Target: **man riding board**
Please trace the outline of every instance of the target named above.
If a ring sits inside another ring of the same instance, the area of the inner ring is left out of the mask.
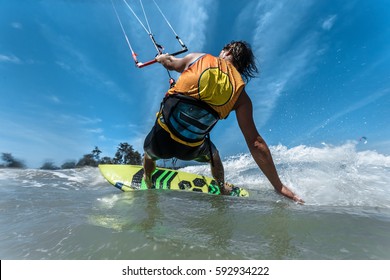
[[[144,147],[144,179],[149,188],[152,188],[151,176],[156,167],[155,161],[159,159],[177,158],[183,160],[193,160],[201,162],[210,162],[212,175],[220,187],[222,194],[229,194],[235,189],[225,182],[223,165],[218,150],[209,138],[209,132],[218,120],[226,118],[231,111],[235,111],[238,124],[245,139],[250,152],[255,161],[277,192],[299,203],[305,202],[281,182],[276,169],[268,146],[258,132],[254,122],[252,102],[245,90],[245,79],[246,83],[258,72],[250,45],[243,41],[233,41],[225,46],[217,57],[203,53],[192,53],[180,59],[167,54],[157,55],[156,60],[169,70],[177,71],[181,74],[176,84],[168,90],[163,102],[155,124],[145,140]]]

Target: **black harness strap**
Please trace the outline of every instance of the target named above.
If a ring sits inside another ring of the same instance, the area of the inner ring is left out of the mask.
[[[168,94],[162,102],[160,111],[163,117],[164,122],[175,136],[186,142],[195,143],[204,139],[218,121],[219,119],[219,114],[207,104],[204,102],[194,98],[180,94]]]
[[[192,143],[195,143],[202,140],[208,141],[211,166],[214,166],[212,146],[210,135],[211,130],[219,120],[219,114],[207,104],[204,102],[194,98],[180,94],[170,94],[165,97],[161,103],[160,110],[164,122],[175,136],[184,141]]]

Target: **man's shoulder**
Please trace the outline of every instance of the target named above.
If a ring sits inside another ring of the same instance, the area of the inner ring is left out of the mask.
[[[197,61],[203,58],[208,54],[205,53],[191,53],[189,54],[182,59],[184,59],[186,64],[186,68],[185,69],[189,68],[191,66]]]
[[[210,54],[202,53],[189,53],[189,54],[185,56],[185,59],[191,60],[201,58],[199,57],[203,57]]]

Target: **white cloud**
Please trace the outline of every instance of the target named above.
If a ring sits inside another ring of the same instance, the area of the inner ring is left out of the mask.
[[[93,129],[87,129],[87,132],[96,134],[100,134],[103,133],[104,130],[101,128],[97,128]]]
[[[102,120],[99,118],[91,118],[84,116],[76,114],[77,115],[70,115],[62,114],[64,115],[59,115],[57,119],[58,122],[67,123],[77,124],[84,125],[96,124],[101,122]]]
[[[58,61],[54,62],[64,70],[69,71],[73,70],[72,69],[67,63],[60,61]]]
[[[337,15],[331,15],[329,16],[323,21],[321,26],[322,26],[323,29],[328,31],[329,30],[333,27],[337,18]]]
[[[23,25],[19,22],[12,22],[11,25],[13,28],[18,29],[23,29]]]
[[[192,51],[201,51],[203,48],[206,41],[206,37],[208,26],[209,26],[210,16],[216,8],[216,1],[193,0],[195,1],[181,1],[181,5],[176,8],[180,11],[180,21],[178,25],[180,32],[186,39],[185,43],[189,46],[191,46]]]
[[[0,62],[6,62],[10,63],[21,64],[22,62],[19,58],[13,55],[8,55],[0,54]]]
[[[247,87],[250,95],[254,95],[253,101],[258,119],[258,125],[264,125],[271,116],[279,98],[282,92],[288,91],[289,87],[299,82],[308,72],[313,69],[309,66],[313,58],[318,55],[318,35],[314,32],[309,32],[304,36],[297,31],[304,25],[305,16],[309,11],[313,1],[291,2],[286,2],[282,3],[273,1],[262,1],[257,6],[254,13],[253,8],[246,13],[257,14],[258,18],[253,36],[253,48],[260,64],[260,78],[252,80]]]
[[[87,84],[91,85],[96,88],[113,95],[120,99],[122,102],[130,103],[131,99],[126,91],[121,88],[113,81],[109,75],[99,68],[95,66],[93,61],[88,54],[76,45],[72,40],[72,38],[60,35],[49,26],[45,25],[41,25],[42,32],[46,38],[54,47],[55,53],[57,57],[55,64],[65,71],[69,72],[74,75],[77,75],[77,78]]]
[[[49,101],[53,102],[51,103],[60,104],[61,102],[61,101],[59,97],[54,95],[49,96],[47,97]]]

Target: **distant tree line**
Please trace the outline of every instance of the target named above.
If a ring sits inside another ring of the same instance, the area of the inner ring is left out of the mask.
[[[55,165],[53,161],[48,161],[44,162],[40,169],[50,170],[79,168],[87,166],[97,167],[100,164],[128,164],[139,165],[142,163],[142,159],[141,154],[137,151],[129,144],[125,142],[126,143],[120,143],[115,154],[113,158],[108,157],[104,157],[100,158],[101,150],[96,146],[90,153],[83,155],[83,157],[77,161],[68,161],[63,164],[59,167]],[[11,153],[3,153],[1,158],[4,163],[0,164],[0,168],[24,168],[26,167],[23,161],[14,158]]]
[[[20,160],[14,158],[11,153],[2,153],[2,157],[1,157],[4,163],[5,164],[0,164],[0,168],[25,168],[25,164]]]

